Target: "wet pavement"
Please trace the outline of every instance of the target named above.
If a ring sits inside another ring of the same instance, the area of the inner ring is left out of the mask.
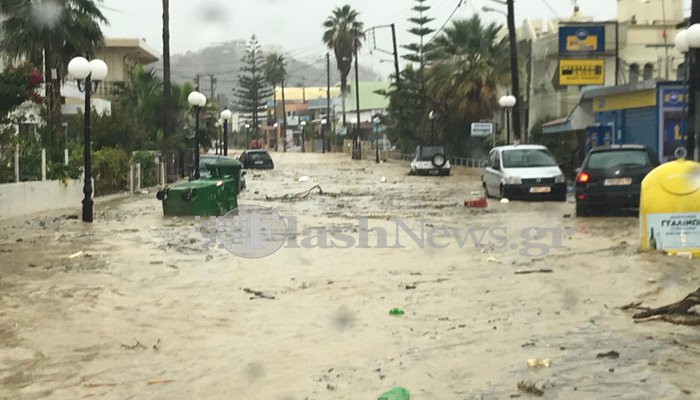
[[[488,209],[467,209],[462,204],[480,191],[479,172],[462,170],[446,178],[410,177],[406,163],[355,162],[339,154],[274,154],[276,170],[250,172],[239,203],[269,207],[295,224],[294,233],[280,250],[265,258],[246,260],[208,243],[194,218],[165,218],[154,193],[96,204],[95,224],[85,225],[77,219],[79,209],[0,222],[0,399],[373,399],[395,385],[407,388],[415,399],[496,399],[532,396],[517,389],[518,382],[530,382],[543,391],[543,398],[689,399],[700,397],[696,365],[700,351],[700,328],[657,322],[634,324],[633,311],[619,308],[634,301],[652,307],[673,302],[699,287],[699,261],[637,252],[639,221],[633,217],[575,218],[571,202],[507,203],[490,200]],[[528,359],[551,359],[549,367],[531,368]],[[389,316],[390,308],[403,308],[404,316]],[[415,241],[421,227],[430,239]],[[380,247],[385,231],[387,245]]]

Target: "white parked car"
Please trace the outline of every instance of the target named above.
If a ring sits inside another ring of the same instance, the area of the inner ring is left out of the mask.
[[[414,157],[410,165],[410,175],[433,175],[450,176],[451,168],[449,161],[446,156],[442,146],[428,145],[430,146],[418,146],[414,155]]]
[[[566,179],[554,157],[545,146],[537,145],[509,145],[494,148],[489,154],[489,160],[482,176],[482,184],[487,197],[534,199],[547,199],[561,201],[566,201],[567,191]]]

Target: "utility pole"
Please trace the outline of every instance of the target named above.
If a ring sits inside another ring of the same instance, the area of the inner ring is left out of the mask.
[[[356,160],[362,160],[361,152],[360,129],[360,105],[359,82],[359,63],[358,56],[359,38],[356,37],[355,40],[354,52],[355,62],[355,70],[356,92],[356,111],[357,121],[355,133],[355,140],[357,152]]]
[[[697,99],[700,98],[698,91],[700,88],[700,65],[697,64],[700,59],[700,49],[689,48],[688,52],[689,68],[689,73],[688,80],[689,84],[688,113],[689,119],[687,129],[687,143],[688,159],[695,160],[699,159],[698,155],[696,151],[697,135],[699,130],[700,120],[698,113],[700,110],[696,103]],[[700,0],[692,0],[690,21],[689,26],[700,23]]]
[[[400,75],[399,62],[397,44],[395,25],[393,22],[390,26],[391,26],[393,45],[394,64],[396,77],[396,84],[397,90],[400,90]]]
[[[326,107],[326,127],[332,126],[331,122],[330,107],[330,53],[328,52],[326,53],[327,75],[327,99],[326,97],[327,102]],[[322,138],[323,142],[323,148],[325,153],[326,144],[325,141],[325,136]]]
[[[210,74],[210,94],[211,94],[210,98],[213,99],[215,98],[215,94],[216,84],[218,81],[215,77],[215,75],[214,74]]]
[[[511,70],[512,94],[516,99],[516,103],[512,110],[514,139],[519,142],[521,138],[521,122],[520,109],[521,101],[519,87],[519,74],[517,48],[517,44],[514,9],[514,0],[507,0],[508,13],[507,18],[507,22],[509,34]]]

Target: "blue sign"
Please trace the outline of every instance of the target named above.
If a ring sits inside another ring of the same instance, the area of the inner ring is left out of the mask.
[[[559,53],[578,53],[605,52],[605,25],[592,26],[564,26],[559,28]]]

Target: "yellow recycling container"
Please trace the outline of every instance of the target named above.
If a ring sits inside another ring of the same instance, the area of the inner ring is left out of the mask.
[[[673,254],[685,254],[700,258],[700,163],[689,161],[681,158],[675,161],[663,164],[649,173],[642,182],[640,204],[641,247],[644,250],[658,250]]]

